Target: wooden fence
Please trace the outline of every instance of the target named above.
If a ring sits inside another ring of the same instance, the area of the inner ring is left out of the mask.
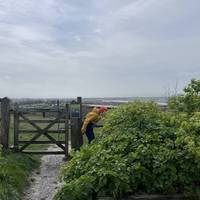
[[[14,150],[18,152],[26,153],[45,154],[53,153],[58,154],[64,154],[68,157],[69,145],[70,144],[72,149],[79,150],[83,143],[82,135],[80,131],[82,123],[82,98],[78,97],[76,101],[73,101],[74,106],[76,104],[80,106],[79,111],[77,116],[73,117],[70,110],[70,104],[66,104],[65,109],[23,109],[15,105],[14,109],[11,109],[11,101],[7,98],[0,99],[0,114],[1,112],[0,123],[1,127],[0,134],[0,144],[2,144],[4,149],[9,149],[9,141],[10,119],[10,115],[13,114],[14,118]],[[33,144],[54,144],[61,148],[62,151],[57,152],[33,151],[27,150],[28,147]],[[29,118],[28,115],[30,113],[41,113],[44,119],[37,119]],[[30,134],[35,135],[29,140],[21,140],[20,137],[23,134]],[[56,133],[65,135],[60,141],[51,136]],[[56,124],[61,124],[65,126],[61,129],[52,130],[52,127]],[[55,119],[46,119],[45,117],[46,113],[54,113],[50,116],[56,116]],[[20,126],[21,123],[29,124],[31,128],[21,129]],[[45,136],[48,140],[44,141],[38,140],[40,136]],[[41,129],[41,123],[45,127]]]

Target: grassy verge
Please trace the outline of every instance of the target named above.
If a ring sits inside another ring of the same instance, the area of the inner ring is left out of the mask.
[[[5,155],[1,155],[0,160],[0,199],[3,200],[18,200],[22,199],[20,197],[25,186],[28,182],[28,178],[32,170],[37,168],[40,164],[39,158],[27,155],[16,154],[8,152],[7,152],[3,154]]]

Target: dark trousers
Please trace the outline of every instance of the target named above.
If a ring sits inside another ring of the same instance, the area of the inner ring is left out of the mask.
[[[86,131],[86,135],[88,139],[88,143],[90,144],[93,139],[94,141],[95,135],[94,137],[93,127],[94,127],[93,123],[90,122],[87,126]]]

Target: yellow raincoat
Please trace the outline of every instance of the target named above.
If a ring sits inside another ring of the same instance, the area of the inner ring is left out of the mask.
[[[101,118],[100,114],[99,109],[95,107],[96,108],[91,109],[93,110],[87,114],[82,126],[81,131],[83,134],[86,132],[87,125],[91,122],[94,124],[96,124]]]

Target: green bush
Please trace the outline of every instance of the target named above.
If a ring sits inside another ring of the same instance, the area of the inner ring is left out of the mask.
[[[0,160],[0,200],[20,200],[20,194],[26,185],[27,184],[27,180],[30,174],[31,170],[39,166],[39,161],[36,159],[30,156],[18,154],[14,154],[10,153],[6,152],[8,153],[4,153],[4,156],[1,155]]]
[[[98,196],[111,196],[118,200],[122,196],[130,194],[146,193],[148,194],[157,193],[161,194],[172,193],[183,193],[192,198],[198,197],[200,182],[200,132],[198,120],[198,115],[193,118],[189,118],[187,114],[177,114],[166,112],[161,112],[154,103],[147,103],[135,102],[130,104],[122,106],[109,112],[106,117],[102,133],[96,141],[92,144],[82,148],[80,152],[73,153],[71,161],[64,166],[62,171],[65,184],[55,197],[56,200],[86,200],[94,199]]]
[[[169,108],[173,111],[180,112],[187,112],[188,114],[192,114],[195,112],[199,112],[200,110],[200,80],[194,79],[192,79],[190,83],[184,88],[183,93],[183,94],[176,96],[170,97],[168,101]]]

